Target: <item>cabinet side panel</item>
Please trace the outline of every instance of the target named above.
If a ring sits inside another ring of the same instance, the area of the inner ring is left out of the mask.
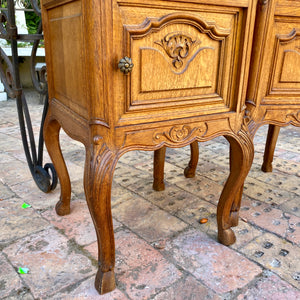
[[[85,64],[84,50],[82,10],[81,1],[74,1],[48,10],[47,15],[47,25],[48,27],[46,39],[48,39],[48,48],[47,55],[49,55],[47,60],[51,66],[51,72],[49,80],[52,80],[52,96],[83,117],[87,118],[86,83],[84,64]]]

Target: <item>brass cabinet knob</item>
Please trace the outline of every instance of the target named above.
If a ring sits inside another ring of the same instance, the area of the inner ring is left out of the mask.
[[[126,75],[131,72],[134,65],[131,58],[125,56],[125,57],[120,60],[118,66],[118,67],[122,73],[124,73]]]

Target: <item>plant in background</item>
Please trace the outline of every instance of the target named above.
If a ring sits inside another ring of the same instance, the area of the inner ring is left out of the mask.
[[[34,11],[25,11],[26,27],[27,25],[28,32],[29,34],[33,34],[37,33],[38,28],[41,20],[41,17],[37,15]],[[26,9],[32,9],[31,1],[29,0],[20,0],[20,1]],[[37,1],[39,6],[40,2],[40,1]]]
[[[38,28],[41,20],[41,17],[36,14],[33,10],[30,0],[17,0],[13,2],[20,4],[19,5],[20,7],[24,7],[25,11],[24,10],[26,23],[27,29],[29,34],[33,34],[37,33]],[[3,8],[7,8],[7,0],[0,0],[0,7]],[[36,0],[37,4],[40,5],[40,1],[38,0]]]

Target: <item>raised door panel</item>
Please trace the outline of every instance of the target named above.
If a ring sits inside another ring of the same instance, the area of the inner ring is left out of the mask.
[[[83,117],[87,118],[87,105],[85,67],[84,38],[82,8],[82,1],[61,1],[55,5],[54,1],[47,1],[43,4],[48,8],[45,16],[47,20],[47,37],[50,42],[46,44],[46,50],[47,66],[51,71],[51,78],[48,77],[49,85],[51,85],[50,96],[55,98],[65,105],[70,108]],[[57,5],[62,3],[65,5]]]
[[[161,4],[150,8],[141,4],[136,7],[128,1],[116,1],[114,13],[115,22],[121,29],[118,37],[116,37],[115,50],[118,55],[131,57],[134,65],[132,72],[128,75],[121,76],[118,72],[115,79],[117,95],[114,96],[120,101],[118,117],[123,123],[127,119],[138,118],[143,119],[143,115],[149,119],[156,114],[169,113],[171,118],[178,118],[187,116],[230,111],[236,109],[236,102],[234,88],[239,82],[237,78],[238,70],[237,63],[240,57],[242,27],[246,23],[244,19],[245,14],[242,8],[190,4],[181,6],[168,1],[168,10]]]
[[[270,75],[267,90],[267,94],[262,103],[268,103],[281,104],[279,103],[291,104],[300,102],[300,26],[300,17],[291,17],[275,16],[275,21],[273,29],[273,45],[271,54]]]
[[[130,90],[128,105],[129,110],[144,109],[147,104],[162,107],[168,106],[169,101],[173,106],[174,102],[188,101],[219,101],[224,103],[224,94],[227,94],[226,84],[222,82],[226,75],[226,53],[230,48],[227,43],[230,30],[218,30],[216,26],[210,26],[201,20],[190,15],[171,14],[159,19],[153,19],[138,27],[124,26],[127,37],[128,52],[133,59],[135,67],[129,82]]]

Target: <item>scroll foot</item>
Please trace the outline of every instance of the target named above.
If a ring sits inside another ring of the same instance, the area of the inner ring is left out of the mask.
[[[65,201],[59,200],[56,205],[55,207],[56,213],[60,216],[62,216],[70,214],[70,207],[69,203],[70,203],[69,201]]]
[[[231,228],[224,230],[219,230],[218,234],[218,238],[220,242],[224,245],[228,246],[234,244],[236,240],[235,234]]]
[[[99,267],[95,280],[95,287],[99,294],[103,294],[108,293],[114,290],[116,286],[115,281],[115,276],[114,271],[102,272],[100,268],[101,267]]]
[[[196,171],[197,166],[199,157],[199,149],[198,142],[196,141],[190,144],[191,157],[188,166],[185,168],[184,173],[185,177],[187,178],[191,178],[195,177]]]

